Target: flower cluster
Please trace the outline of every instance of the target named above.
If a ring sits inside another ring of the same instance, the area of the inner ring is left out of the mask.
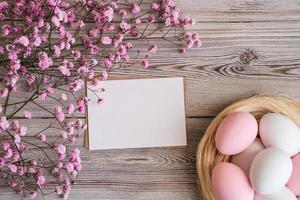
[[[71,186],[81,168],[80,150],[75,147],[81,131],[87,128],[86,124],[80,119],[85,112],[89,99],[79,95],[79,91],[89,87],[85,83],[96,85],[102,80],[107,80],[109,72],[119,68],[137,65],[147,69],[150,65],[151,56],[159,52],[159,46],[151,41],[152,36],[158,37],[162,40],[176,46],[181,53],[185,53],[189,48],[201,46],[201,42],[197,33],[185,32],[183,28],[194,23],[190,17],[181,17],[179,8],[175,6],[173,0],[155,0],[146,3],[141,0],[136,2],[111,0],[78,0],[74,1],[54,0],[17,0],[10,2],[0,1],[1,42],[0,47],[0,56],[1,68],[0,72],[1,86],[0,95],[4,102],[1,108],[0,125],[0,176],[7,180],[7,185],[14,189],[23,197],[36,198],[39,192],[43,197],[46,193],[42,189],[50,182],[55,184],[53,191],[63,198],[67,198],[70,192]],[[47,112],[52,118],[48,126],[36,133],[29,132],[27,125],[35,116],[35,112]],[[22,101],[10,102],[13,96],[24,90],[31,95]],[[42,103],[49,99],[55,101],[56,105],[50,108]],[[142,41],[143,49],[134,47],[137,41]],[[40,157],[32,156],[32,152],[38,150]],[[35,108],[26,109],[29,104]],[[103,100],[99,97],[98,103],[101,104]],[[21,112],[23,119],[18,121]],[[49,133],[56,132],[54,136]]]

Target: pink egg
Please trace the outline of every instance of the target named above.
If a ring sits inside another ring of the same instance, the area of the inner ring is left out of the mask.
[[[225,162],[224,162],[217,164],[214,168],[212,174],[212,188],[215,196],[217,200],[253,200],[254,196],[254,190],[251,185],[249,179],[245,174],[242,169],[231,163]]]
[[[239,153],[243,151],[251,145],[255,139],[258,133],[258,125],[256,120],[253,115],[247,112],[240,111],[230,114],[224,118],[218,127],[216,133],[215,140],[216,146],[219,152],[225,155],[234,155]]]
[[[244,171],[247,176],[249,175],[250,168],[253,160],[257,154],[265,148],[263,144],[259,138],[256,138],[255,140],[247,149],[240,153],[231,157],[231,162],[239,167]]]
[[[298,196],[300,196],[300,153],[298,154],[292,158],[293,166],[293,170],[292,175],[288,183],[287,182],[287,187],[291,190]]]

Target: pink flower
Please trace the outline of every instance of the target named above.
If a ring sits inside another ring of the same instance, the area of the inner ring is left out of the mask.
[[[157,52],[157,45],[152,45],[148,48],[148,52],[151,54],[153,54]]]
[[[71,163],[69,162],[65,164],[64,167],[68,172],[69,173],[71,173],[74,169],[74,165]]]
[[[18,144],[21,142],[21,138],[20,135],[16,134],[15,136],[14,134],[14,141],[17,145]]]
[[[60,136],[62,139],[66,139],[68,136],[68,135],[66,131],[62,131],[60,132]]]
[[[13,164],[9,164],[8,166],[11,172],[15,173],[16,171],[17,173],[17,166]]]
[[[78,101],[77,104],[77,108],[80,113],[85,113],[85,103],[84,99],[82,99]]]
[[[10,187],[14,188],[17,187],[17,183],[16,180],[10,180],[8,183]]]
[[[65,120],[65,116],[63,112],[61,107],[60,106],[56,106],[54,107],[56,119],[60,122],[64,121]]]
[[[6,36],[10,33],[11,29],[11,26],[6,24],[5,23],[2,27],[2,36]]]
[[[55,150],[60,154],[65,154],[66,152],[66,147],[64,145],[60,144],[55,146]]]
[[[0,119],[0,127],[2,131],[4,131],[8,129],[9,127],[9,122],[8,122],[6,117],[4,116],[3,115]]]
[[[57,27],[60,27],[60,21],[58,17],[54,15],[51,20],[53,24]]]
[[[45,92],[41,92],[43,93],[39,94],[38,99],[41,100],[45,100],[45,99],[47,95],[47,93]]]
[[[108,75],[107,71],[103,71],[101,74],[103,80],[107,80],[108,76]]]
[[[61,93],[61,98],[63,101],[67,101],[67,96],[64,92],[62,95]]]
[[[123,10],[123,9],[119,11],[119,14],[121,18],[124,18],[127,14],[126,10]]]
[[[99,105],[101,105],[103,103],[103,99],[102,98],[98,98],[97,103]]]
[[[143,68],[148,68],[149,66],[149,61],[147,59],[143,59],[141,63],[142,65],[143,66],[145,67]]]
[[[26,80],[29,85],[32,85],[36,80],[36,78],[34,74],[29,74],[28,76],[27,74]]]
[[[107,36],[105,36],[101,38],[102,45],[103,44],[111,44],[112,40]]]
[[[155,17],[152,13],[148,18],[148,22],[151,24],[155,22]]]
[[[61,50],[59,46],[55,45],[53,47],[54,51],[54,55],[57,57],[59,57],[61,53]]]
[[[142,20],[140,18],[136,18],[135,21],[136,24],[138,25],[142,23]]]
[[[32,116],[31,112],[27,111],[23,111],[25,112],[23,113],[25,118],[27,119],[31,119],[32,117]]]
[[[70,76],[71,74],[70,70],[67,66],[63,65],[62,65],[58,67],[61,73],[65,76]]]
[[[29,38],[28,40],[27,36],[22,36],[15,41],[15,42],[20,44],[24,46],[28,46],[29,44]]]
[[[120,25],[121,30],[124,32],[126,32],[131,29],[131,27],[128,23],[124,22],[121,22]]]
[[[40,186],[45,184],[46,180],[46,178],[44,176],[40,175],[40,177],[39,175],[36,183]]]
[[[72,114],[74,112],[74,108],[75,109],[73,104],[70,104],[70,106],[69,104],[67,108],[68,114]]]
[[[51,58],[47,56],[49,55],[46,54],[46,52],[40,52],[39,55],[39,67],[43,70],[47,69],[48,68],[53,65],[53,62]]]
[[[157,3],[152,3],[151,7],[153,11],[154,10],[158,10],[160,7],[161,6]]]
[[[49,94],[53,94],[54,93],[54,89],[50,87],[49,86],[46,90]]]
[[[11,125],[11,130],[15,132],[18,132],[20,128],[20,126],[19,121],[15,120],[14,120]]]
[[[131,10],[133,14],[136,14],[140,12],[140,6],[136,4],[132,4],[131,6]]]
[[[42,133],[38,135],[40,136],[39,137],[41,141],[45,142],[47,139],[46,135]]]
[[[37,196],[37,192],[35,191],[31,191],[29,194],[29,198],[32,200],[36,198]]]
[[[5,159],[2,157],[0,157],[0,167],[6,166],[5,165]]]
[[[27,132],[27,127],[23,126],[21,126],[18,132],[20,135],[21,136],[25,136]]]

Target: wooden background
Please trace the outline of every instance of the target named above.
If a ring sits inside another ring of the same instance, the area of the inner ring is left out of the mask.
[[[177,148],[164,148],[99,151],[89,152],[83,149],[83,170],[80,174],[69,199],[76,200],[106,200],[129,199],[195,200],[201,199],[198,190],[195,163],[195,154],[198,142],[212,118],[227,105],[236,100],[259,93],[264,93],[277,95],[281,93],[300,100],[300,0],[174,0],[181,9],[184,15],[192,16],[198,23],[191,29],[200,33],[204,47],[191,51],[187,56],[179,55],[176,50],[167,46],[161,46],[160,52],[153,58],[154,67],[147,70],[139,68],[124,69],[114,72],[114,76],[123,77],[168,77],[181,76],[185,77],[186,93],[186,106],[188,137],[188,146]],[[48,124],[49,118],[40,113],[34,113],[36,122],[29,125],[31,129],[40,130]],[[14,200],[18,198],[14,192],[8,189],[2,184],[0,188],[0,199]],[[59,199],[56,195],[51,195],[46,199]]]

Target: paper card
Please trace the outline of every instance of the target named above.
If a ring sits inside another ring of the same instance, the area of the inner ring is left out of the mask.
[[[121,80],[104,81],[100,83],[105,92],[96,92],[104,100],[102,105],[97,105],[97,97],[91,90],[87,89],[87,95],[92,100],[88,107],[88,141],[90,150],[103,149],[141,148],[146,147],[155,147],[182,146],[186,145],[186,134],[185,111],[183,78],[161,78],[157,79]],[[94,86],[88,86],[92,89],[96,89]]]

